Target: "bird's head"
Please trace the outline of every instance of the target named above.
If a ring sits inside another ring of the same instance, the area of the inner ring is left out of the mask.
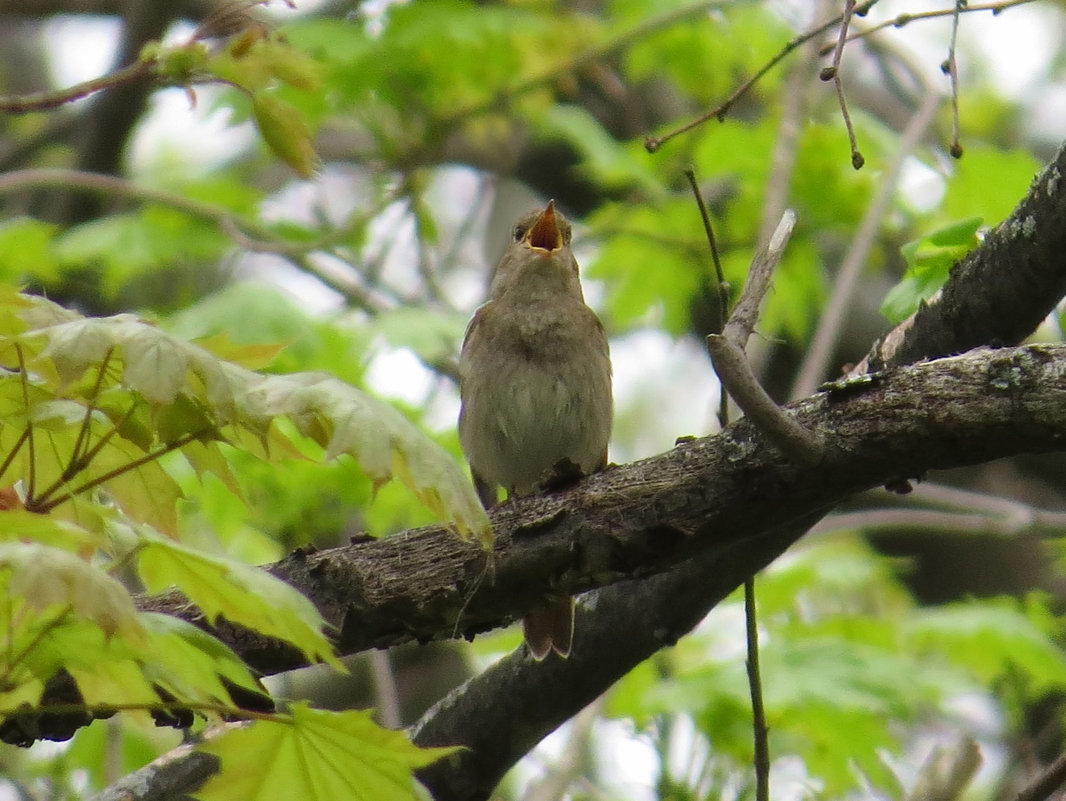
[[[554,201],[550,201],[544,209],[527,214],[516,223],[512,230],[512,241],[496,269],[490,289],[490,296],[494,299],[520,286],[532,291],[537,285],[556,285],[557,289],[581,295],[577,264],[571,251],[571,225],[564,215],[555,208]]]

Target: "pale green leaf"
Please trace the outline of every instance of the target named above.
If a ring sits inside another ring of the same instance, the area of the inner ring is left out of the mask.
[[[293,588],[259,568],[217,555],[208,554],[181,544],[148,535],[138,553],[137,571],[150,592],[159,592],[174,585],[203,611],[209,621],[214,622],[220,616],[266,635],[290,642],[313,661],[322,660],[340,667],[322,631],[323,619],[309,600]]]
[[[66,384],[78,379],[90,365],[98,365],[102,362],[115,343],[114,335],[98,319],[88,318],[81,318],[49,326],[43,330],[46,334],[48,344],[41,353],[41,358],[52,358],[61,379]]]
[[[99,452],[86,471],[86,478],[110,476],[104,485],[112,498],[132,521],[146,524],[170,536],[178,536],[177,504],[182,495],[180,487],[157,459],[148,460],[132,468],[128,466],[145,455],[139,447],[121,438],[112,438],[106,447]]]
[[[928,301],[948,279],[952,266],[979,244],[977,233],[983,221],[979,216],[950,223],[904,245],[900,250],[908,266],[901,282],[889,291],[882,303],[881,313],[892,322],[898,323],[914,312],[922,301]]]
[[[318,159],[314,149],[311,132],[306,123],[294,107],[273,94],[257,91],[252,97],[254,119],[265,141],[275,156],[282,160],[303,178],[309,178],[312,174]]]
[[[31,541],[37,544],[74,552],[86,557],[107,546],[107,538],[101,533],[52,516],[36,514],[17,509],[5,510],[0,516],[0,541]]]
[[[186,703],[206,702],[210,703],[233,704],[232,699],[221,678],[253,692],[265,693],[246,666],[235,653],[221,642],[190,623],[169,615],[146,613],[142,618],[149,636],[147,644],[139,656],[147,680]]]
[[[185,376],[188,365],[188,352],[192,346],[174,339],[162,331],[139,320],[124,319],[118,322],[113,332],[117,342],[121,345],[124,362],[124,381],[131,387],[142,393],[148,400],[158,403],[171,403],[185,384]]]
[[[1041,166],[1029,150],[1022,148],[1003,149],[978,142],[966,142],[964,157],[952,162],[953,175],[949,178],[941,212],[946,219],[958,219],[978,216],[987,221],[989,225],[995,225],[1007,217],[1027,191],[1034,176]]]
[[[421,749],[411,744],[403,733],[382,729],[373,722],[369,713],[359,711],[331,712],[312,709],[301,703],[291,706],[291,716],[257,721],[246,727],[232,729],[204,744],[200,749],[220,757],[221,768],[195,796],[203,801],[253,801],[282,798],[300,799],[304,801],[333,801],[344,798],[353,801],[416,801],[422,797],[416,792],[412,770],[429,764],[456,749],[450,748]],[[248,765],[257,765],[257,770],[247,770]]]
[[[16,542],[1,542],[0,547],[0,571],[11,571],[6,590],[11,594],[22,597],[32,608],[42,611],[52,608],[66,608],[94,623],[109,636],[120,632],[127,637],[135,637],[142,627],[129,593],[121,584],[98,568],[67,551],[45,545]]]
[[[376,485],[398,477],[436,516],[452,522],[460,536],[474,535],[485,546],[492,541],[488,519],[463,471],[450,455],[421,432],[397,410],[336,379],[315,372],[268,377],[219,359],[204,348],[184,341],[128,314],[105,318],[78,318],[36,328],[22,339],[31,344],[46,343],[33,364],[36,369],[52,363],[66,382],[73,382],[104,362],[122,373],[122,384],[152,404],[156,440],[167,445],[184,438],[208,439],[224,435],[233,444],[260,454],[271,444],[286,449],[286,442],[273,422],[280,416],[291,418],[299,431],[324,447],[328,459],[349,453]],[[107,485],[133,517],[171,533],[177,525],[170,506],[180,496],[176,486],[154,462],[132,471],[121,472],[120,456],[128,463],[142,456],[113,443],[91,465],[96,475],[113,476]],[[149,440],[143,427],[149,419],[124,414],[137,399],[108,398],[104,415],[141,428],[129,432],[137,448],[144,450]],[[69,409],[66,422],[75,423],[77,410]],[[56,474],[67,465],[59,460],[54,467]],[[112,387],[103,387],[104,398]]]
[[[452,521],[461,535],[474,534],[486,548],[491,541],[491,532],[487,517],[470,484],[450,454],[423,434],[398,411],[334,378],[324,374],[302,373],[283,376],[265,376],[252,394],[252,403],[265,415],[284,415],[290,418],[304,435],[312,438],[326,449],[327,459],[348,453],[357,460],[361,468],[373,481],[381,483],[395,476],[405,483],[426,506],[437,515]]]

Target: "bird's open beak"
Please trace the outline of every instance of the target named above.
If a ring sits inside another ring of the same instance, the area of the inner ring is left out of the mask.
[[[558,222],[554,206],[554,201],[549,201],[547,206],[526,234],[526,241],[531,247],[551,252],[563,246],[563,237]]]

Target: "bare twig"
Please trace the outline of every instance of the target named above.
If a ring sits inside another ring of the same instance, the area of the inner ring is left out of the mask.
[[[829,364],[839,339],[847,311],[851,306],[863,266],[876,239],[879,228],[895,193],[904,163],[930,126],[940,101],[939,95],[930,90],[926,95],[919,110],[912,118],[900,139],[898,148],[882,179],[878,191],[867,208],[838,272],[830,298],[797,374],[797,379],[791,394],[792,399],[812,394],[825,378]]]
[[[561,758],[549,768],[547,775],[542,779],[529,785],[524,794],[520,797],[520,801],[557,801],[569,797],[568,792],[575,781],[579,780],[589,764],[591,741],[596,723],[600,716],[604,704],[602,696],[578,713],[573,719],[567,743]]]
[[[774,233],[766,247],[758,252],[752,262],[743,292],[723,330],[723,335],[743,348],[756,325],[760,305],[769,288],[772,274],[783,255],[796,221],[796,213],[789,208],[783,215]]]
[[[824,532],[851,529],[871,530],[888,528],[933,531],[960,531],[1008,538],[1026,532],[1055,534],[1066,528],[1066,511],[1038,508],[1018,500],[935,483],[920,483],[906,498],[906,505],[902,505],[899,496],[880,490],[869,493],[870,498],[883,498],[890,505],[832,514],[820,521],[813,531]]]
[[[800,426],[778,407],[756,380],[749,368],[743,350],[723,335],[712,335],[707,340],[716,371],[729,393],[751,421],[764,433],[769,440],[790,458],[805,464],[814,464],[821,460],[824,450],[824,444],[821,438]]]
[[[26,499],[33,499],[36,492],[36,469],[37,463],[34,433],[34,426],[32,421],[28,385],[29,377],[21,344],[16,343],[15,347],[19,368],[19,372],[24,410],[27,416],[27,421],[25,430],[29,456],[28,477],[26,488]]]
[[[840,65],[847,34],[848,27],[855,9],[855,0],[845,0],[845,9],[842,15],[840,29],[836,46],[833,52],[833,58],[832,65],[822,70],[819,77],[824,81],[832,81],[835,89],[848,136],[851,153],[851,160],[853,168],[857,170],[864,166],[864,158],[858,149],[856,136],[844,93],[840,73]]]
[[[724,323],[727,309],[728,297],[722,293],[722,289],[727,287],[720,259],[720,255],[708,210],[697,182],[693,168],[689,167],[684,172],[696,199],[710,250],[718,286],[718,294],[721,304],[721,317],[720,324]],[[720,325],[719,329],[714,333],[720,333]]]
[[[256,221],[235,214],[227,209],[173,192],[143,185],[111,175],[66,169],[32,168],[0,175],[0,196],[12,194],[32,188],[50,187],[82,190],[112,197],[119,196],[166,206],[215,224],[245,250],[277,254],[340,294],[353,306],[371,312],[381,311],[382,306],[365,287],[353,281],[342,281],[334,274],[316,264],[310,255],[318,251],[332,252],[331,248],[348,236],[353,225],[363,223],[362,219],[313,241],[296,243],[283,238]]]
[[[754,754],[754,763],[756,782],[756,801],[769,801],[769,775],[770,763],[768,743],[768,728],[763,700],[759,659],[757,616],[754,577],[745,580],[745,606],[747,653],[746,667],[752,704],[752,715]]]
[[[863,38],[888,28],[901,28],[912,22],[938,18],[961,13],[989,11],[996,15],[1009,8],[1035,2],[1035,0],[1004,0],[1000,2],[996,2],[980,4],[965,4],[960,8],[956,5],[951,8],[922,12],[912,12],[902,13],[890,20],[856,31],[848,36],[848,42]],[[821,55],[826,55],[832,51],[833,45],[828,45],[821,50]]]
[[[949,150],[950,154],[957,159],[962,157],[963,150],[959,140],[960,132],[960,126],[958,100],[958,73],[956,55],[956,50],[960,11],[966,5],[965,0],[956,0],[952,20],[952,30],[948,57],[941,66],[941,70],[949,77],[951,89],[952,118],[952,138]]]
[[[922,765],[913,788],[905,797],[905,801],[953,801],[960,798],[982,762],[979,746],[972,736],[963,736],[952,748],[934,747]]]
[[[712,328],[712,333],[720,334],[728,313],[729,285],[725,279],[713,227],[707,207],[699,188],[693,168],[689,167],[685,172],[698,205],[714,267],[715,288],[718,301],[717,317]],[[728,424],[728,395],[723,389],[719,394],[718,422],[723,429]]]
[[[18,96],[0,96],[0,112],[18,114],[55,109],[61,106],[104,90],[127,84],[145,77],[150,73],[152,66],[148,61],[137,61],[111,73],[65,88]]]
[[[935,483],[920,483],[909,497],[909,501],[935,505],[967,511],[978,511],[1001,518],[1013,530],[1020,530],[1029,527],[1052,528],[1066,528],[1066,511],[1057,511],[1039,508],[1014,499]]]
[[[811,94],[809,90],[809,75],[817,60],[817,47],[809,41],[800,59],[790,66],[781,95],[781,116],[770,159],[770,165],[763,191],[763,203],[760,215],[760,226],[756,247],[762,247],[768,242],[788,205],[788,200],[799,149],[798,144]],[[828,9],[831,0],[822,0],[817,10]]]
[[[822,438],[802,427],[777,406],[756,380],[745,357],[744,347],[755,326],[760,304],[768,289],[773,270],[780,260],[795,223],[795,213],[788,209],[766,248],[758,253],[752,263],[744,290],[721,335],[711,334],[706,338],[715,368],[724,387],[752,422],[778,447],[790,458],[804,464],[818,463],[824,455],[824,444]]]
[[[1046,801],[1066,780],[1066,754],[1062,754],[1056,758],[1052,764],[1040,774],[1025,788],[1018,795],[1015,801]]]
[[[387,651],[375,649],[371,654],[371,665],[379,716],[381,724],[384,728],[395,730],[400,729],[402,725],[399,694],[392,665]]]
[[[719,105],[689,122],[660,137],[646,137],[645,148],[650,152],[654,153],[668,141],[701,125],[713,118],[721,122],[735,103],[745,94],[767,73],[803,44],[821,35],[841,22],[843,15],[838,15],[832,19],[813,29],[795,37],[785,44],[780,51],[750,77],[739,86]],[[854,14],[864,14],[875,5],[878,0],[867,0],[854,8]]]
[[[987,534],[997,536],[1013,536],[1030,526],[1018,526],[1014,522],[986,513],[971,513],[911,508],[894,508],[890,509],[875,509],[835,514],[826,517],[812,529],[812,533],[852,530],[872,531],[888,529],[893,530],[941,531],[964,532],[972,534]]]

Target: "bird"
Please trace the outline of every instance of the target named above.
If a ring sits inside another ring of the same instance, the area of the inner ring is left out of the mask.
[[[460,440],[479,498],[486,509],[496,505],[500,486],[510,498],[535,493],[556,466],[568,460],[586,476],[605,467],[613,416],[612,371],[607,337],[600,319],[585,302],[576,261],[571,249],[571,225],[551,200],[544,209],[525,214],[513,227],[511,241],[492,275],[488,300],[476,310],[466,330],[459,362],[461,407],[458,424]],[[572,597],[547,595],[543,604],[529,611],[523,622],[525,641],[533,658],[540,662],[551,652],[567,658],[573,645],[574,605]]]

